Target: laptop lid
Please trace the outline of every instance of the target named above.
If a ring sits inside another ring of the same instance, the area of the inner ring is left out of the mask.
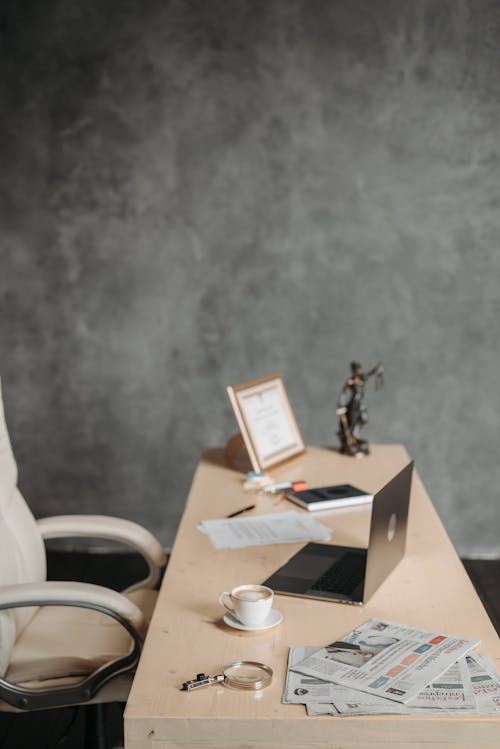
[[[408,514],[413,468],[414,464],[412,460],[408,465],[391,480],[375,495],[373,500],[369,542],[368,546],[363,601],[368,600],[403,557],[405,552]]]

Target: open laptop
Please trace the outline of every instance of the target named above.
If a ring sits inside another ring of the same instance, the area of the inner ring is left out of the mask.
[[[310,598],[315,598],[359,605],[366,602],[403,557],[405,550],[407,522],[413,467],[413,460],[373,497],[369,542],[367,549],[310,543],[305,546],[263,583],[277,593]]]

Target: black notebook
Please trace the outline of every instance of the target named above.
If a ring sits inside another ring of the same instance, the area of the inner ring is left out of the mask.
[[[373,496],[356,487],[349,484],[344,484],[332,486],[315,488],[299,491],[288,490],[286,494],[291,501],[310,511],[336,508],[372,502]]]

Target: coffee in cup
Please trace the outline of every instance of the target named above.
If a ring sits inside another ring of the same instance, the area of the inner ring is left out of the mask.
[[[266,586],[246,584],[237,586],[229,592],[225,591],[220,594],[218,598],[219,604],[224,608],[235,618],[242,624],[249,627],[259,627],[267,618],[272,608],[274,594],[272,590]],[[231,605],[226,604],[226,599],[230,600]]]

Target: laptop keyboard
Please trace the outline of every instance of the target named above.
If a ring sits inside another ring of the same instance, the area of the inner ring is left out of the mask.
[[[324,591],[346,595],[351,594],[363,578],[365,573],[366,559],[364,555],[353,552],[346,552],[342,557],[327,569],[325,573],[311,586],[312,590]]]

